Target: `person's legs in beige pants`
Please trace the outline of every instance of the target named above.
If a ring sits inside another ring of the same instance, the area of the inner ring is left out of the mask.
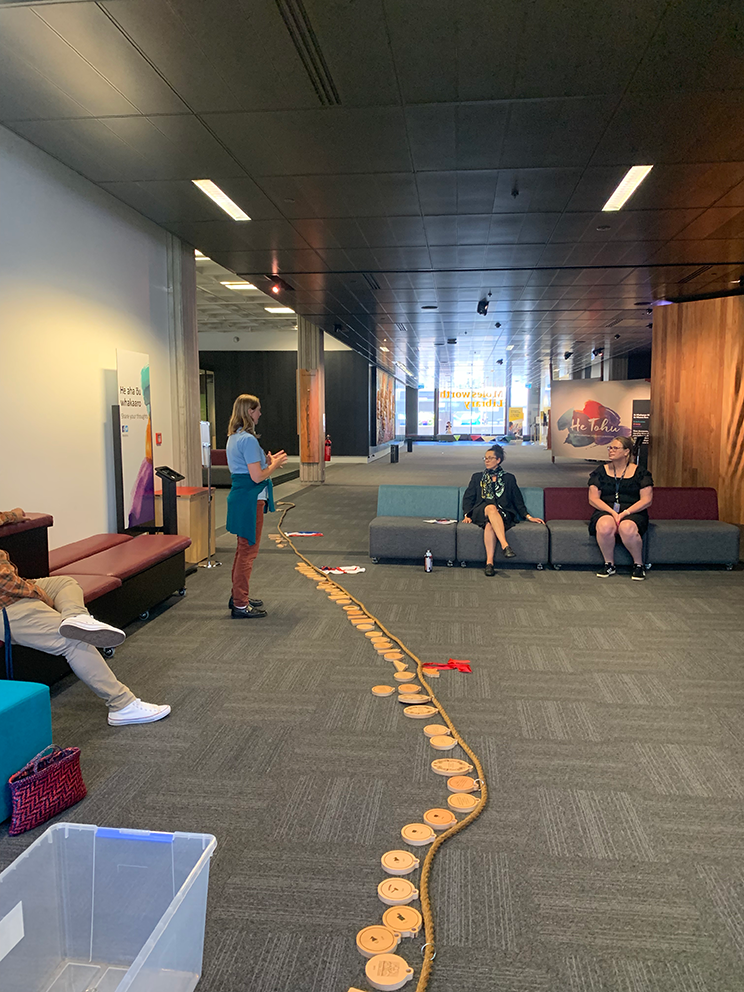
[[[79,584],[70,577],[61,576],[38,579],[35,583],[53,599],[55,610],[36,599],[20,599],[7,607],[12,643],[32,647],[53,655],[64,655],[74,674],[104,701],[111,711],[121,710],[135,700],[134,694],[117,679],[96,648],[77,640],[63,637],[58,632],[59,624],[65,617],[88,613]]]

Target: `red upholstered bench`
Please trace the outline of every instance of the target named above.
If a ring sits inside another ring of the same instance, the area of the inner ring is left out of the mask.
[[[229,488],[231,485],[231,475],[228,468],[226,449],[211,449],[211,476],[212,486],[216,488]],[[202,468],[202,481],[203,487],[207,485],[208,474],[206,466]]]
[[[65,545],[49,552],[49,570],[50,574],[65,568],[75,562],[130,541],[134,539],[130,534],[98,534],[82,540]]]
[[[99,535],[98,539],[123,537],[127,539],[54,570],[52,575],[73,575],[84,587],[111,580],[119,584],[85,601],[91,603],[91,610],[98,618],[118,626],[123,626],[137,618],[146,616],[151,608],[176,592],[183,593],[185,586],[185,550],[191,543],[190,538],[178,535],[144,534],[134,537],[127,535]],[[76,542],[83,545],[87,542]]]
[[[39,578],[49,575],[47,529],[53,525],[53,517],[47,513],[27,512],[24,520],[14,523],[8,523],[0,526],[0,549],[6,551],[18,570],[20,575],[25,578]]]
[[[717,494],[714,488],[672,487],[655,487],[653,503],[649,511],[649,527],[644,539],[644,561],[650,564],[724,564],[730,568],[739,560],[739,528],[719,520]],[[592,510],[588,502],[588,487],[557,487],[544,489],[545,518],[550,534],[550,563],[559,568],[564,564],[578,564],[601,565],[602,557],[595,540],[588,533],[587,526]],[[624,547],[617,545],[616,560],[621,564],[630,564],[630,557]]]

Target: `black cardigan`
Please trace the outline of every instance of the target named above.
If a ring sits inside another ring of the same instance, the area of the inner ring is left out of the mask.
[[[528,514],[520,489],[513,474],[504,471],[504,480],[505,486],[503,495],[496,500],[498,507],[510,515],[516,523],[521,518],[526,518]],[[464,515],[469,516],[472,510],[476,505],[486,502],[481,498],[480,481],[484,472],[480,471],[473,474],[463,497],[463,509]]]

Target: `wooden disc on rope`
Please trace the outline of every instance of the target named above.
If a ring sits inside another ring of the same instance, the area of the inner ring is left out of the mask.
[[[429,742],[432,747],[437,750],[450,750],[457,746],[457,741],[448,734],[446,735],[436,735],[430,738]]]
[[[413,685],[409,683],[405,683],[398,685],[398,693],[414,693],[422,691],[422,687],[418,685]]]
[[[454,793],[447,798],[448,806],[456,812],[465,813],[471,813],[478,805],[480,799],[473,795],[465,793]]]
[[[419,893],[415,886],[408,879],[402,878],[386,878],[378,886],[378,896],[382,902],[389,906],[405,905],[418,898]]]
[[[355,625],[358,630],[365,632],[374,630],[374,625],[370,623],[365,624],[363,623],[361,624],[357,624]]]
[[[397,850],[393,850],[385,853],[381,858],[381,865],[386,872],[391,875],[407,875],[419,867],[420,861],[411,853],[407,851]]]
[[[393,678],[400,682],[408,682],[416,678],[416,673],[404,670],[395,672]]]
[[[424,823],[436,830],[440,831],[448,829],[456,824],[457,820],[451,810],[442,808],[433,808],[426,811],[423,816]]]
[[[406,663],[403,663],[400,659],[392,659],[397,672],[405,671],[408,667]],[[392,660],[386,654],[385,657],[388,660]]]
[[[422,674],[428,678],[440,678],[440,673],[438,669],[427,668],[424,666],[422,666]]]
[[[471,793],[475,791],[479,788],[478,784],[475,779],[469,776],[459,775],[448,778],[446,785],[449,791],[453,793]]]
[[[416,692],[412,692],[409,696],[403,695],[398,695],[398,702],[403,704],[405,706],[419,706],[431,701],[431,696],[423,696]]]
[[[449,777],[455,775],[463,775],[473,770],[473,765],[461,759],[451,758],[444,758],[440,759],[436,759],[431,762],[431,768],[437,774]]]
[[[433,705],[420,705],[419,704],[407,706],[404,710],[404,715],[410,718],[417,719],[427,719],[435,715],[438,711]]]
[[[382,918],[383,924],[396,932],[400,933],[400,937],[415,937],[419,932],[423,924],[422,914],[412,906],[402,906],[400,907],[392,907],[384,912]]]
[[[401,956],[389,953],[376,955],[369,960],[365,968],[365,973],[368,981],[373,988],[385,992],[394,992],[402,987],[413,977],[414,971]]]
[[[402,659],[403,655],[400,651],[393,651],[384,653],[384,659],[388,661],[398,661]]]
[[[396,949],[401,939],[401,934],[384,925],[373,925],[364,928],[357,933],[356,940],[357,948],[364,957],[371,958],[380,953],[389,953]]]
[[[395,688],[387,685],[380,684],[372,687],[372,693],[377,696],[381,697],[390,696],[395,693]]]
[[[377,630],[373,630],[372,631],[368,631],[365,635],[366,637],[371,639],[376,638],[380,636],[378,631]]]
[[[429,724],[423,728],[424,734],[428,737],[436,737],[434,736],[449,734],[450,732],[449,728],[443,724]]]
[[[401,835],[404,841],[413,846],[423,846],[433,842],[436,836],[432,827],[423,823],[413,823],[405,825],[401,830]]]

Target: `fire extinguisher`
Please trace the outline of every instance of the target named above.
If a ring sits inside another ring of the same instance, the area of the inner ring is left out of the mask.
[[[324,459],[327,463],[331,461],[331,456],[332,442],[330,436],[326,434],[325,443],[325,454]]]

